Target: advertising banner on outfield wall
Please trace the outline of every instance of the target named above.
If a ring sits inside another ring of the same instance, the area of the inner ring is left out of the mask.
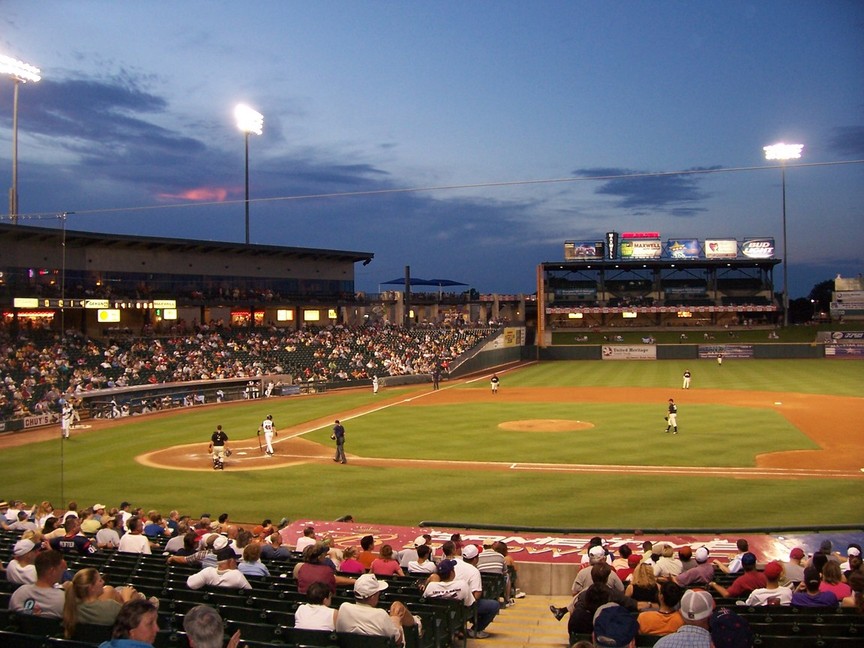
[[[658,239],[623,239],[620,244],[620,255],[622,259],[660,259],[662,251],[662,242]]]
[[[656,345],[647,344],[643,345],[602,345],[602,360],[657,360]]]
[[[864,358],[864,345],[851,343],[847,344],[826,345],[825,350],[825,358],[844,358],[848,359],[853,358]]]
[[[770,259],[774,257],[775,249],[774,238],[749,238],[742,241],[741,250],[743,256],[752,259]]]
[[[753,345],[734,344],[729,344],[725,345],[699,345],[698,350],[698,357],[701,359],[715,358],[721,355],[725,358],[729,358],[750,359],[754,358],[754,349]]]

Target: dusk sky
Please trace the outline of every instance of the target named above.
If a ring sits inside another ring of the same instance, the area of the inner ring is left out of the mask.
[[[564,240],[600,240],[605,231],[659,231],[662,238],[773,236],[782,258],[781,169],[764,159],[762,146],[782,141],[804,144],[803,157],[786,167],[790,297],[805,296],[817,281],[864,273],[864,3],[859,0],[646,1],[520,0],[484,1],[194,1],[3,0],[0,4],[0,53],[41,67],[42,81],[19,87],[19,224],[53,228],[67,211],[69,230],[244,242],[244,143],[232,113],[240,101],[264,114],[263,135],[250,135],[251,243],[373,252],[372,264],[356,267],[356,288],[372,292],[410,266],[414,277],[460,280],[482,292],[533,293],[538,262],[562,260]],[[0,79],[0,219],[9,222],[7,188],[11,186],[12,84],[6,77]],[[777,266],[774,285],[782,289],[782,266]]]

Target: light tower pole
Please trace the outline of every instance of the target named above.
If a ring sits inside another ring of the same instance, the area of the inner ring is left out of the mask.
[[[788,326],[789,296],[788,270],[789,256],[787,242],[786,199],[786,161],[800,158],[803,145],[799,144],[791,144],[780,143],[763,147],[766,160],[780,160],[781,167],[782,189],[782,228],[783,250],[783,280],[784,284],[783,293],[783,324],[784,328]]]
[[[245,243],[248,245],[250,241],[249,196],[249,136],[251,132],[261,136],[263,129],[263,115],[248,106],[239,103],[235,108],[235,116],[238,128],[244,133],[245,145]]]
[[[36,67],[4,55],[0,55],[0,73],[10,76],[14,84],[13,97],[12,157],[12,184],[9,191],[9,212],[12,224],[17,224],[18,218],[18,193],[17,189],[18,183],[18,110],[19,88],[20,84],[30,81],[37,82],[41,79],[41,71]]]

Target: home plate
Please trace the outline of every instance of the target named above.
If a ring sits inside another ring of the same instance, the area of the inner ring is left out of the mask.
[[[775,400],[774,405],[782,405],[782,402],[778,401],[776,401]]]

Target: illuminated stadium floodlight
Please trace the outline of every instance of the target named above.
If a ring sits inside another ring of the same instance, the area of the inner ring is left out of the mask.
[[[21,83],[32,82],[37,82],[41,80],[41,73],[40,69],[24,62],[4,55],[0,55],[0,73],[10,76],[13,81],[13,116],[12,139],[12,184],[9,191],[9,211],[12,224],[17,224],[18,218],[18,194],[17,190],[18,180],[17,158],[18,142],[18,107],[19,87]]]
[[[249,200],[249,137],[250,133],[261,135],[263,131],[263,115],[245,104],[238,104],[235,108],[234,112],[238,128],[244,133],[245,147],[245,241],[248,245],[250,241]]]
[[[789,321],[788,317],[789,305],[788,274],[788,266],[789,262],[787,240],[786,209],[786,161],[800,158],[804,145],[798,144],[779,143],[763,147],[766,160],[776,160],[781,162],[782,193],[782,219],[783,257],[783,325],[787,328]]]

